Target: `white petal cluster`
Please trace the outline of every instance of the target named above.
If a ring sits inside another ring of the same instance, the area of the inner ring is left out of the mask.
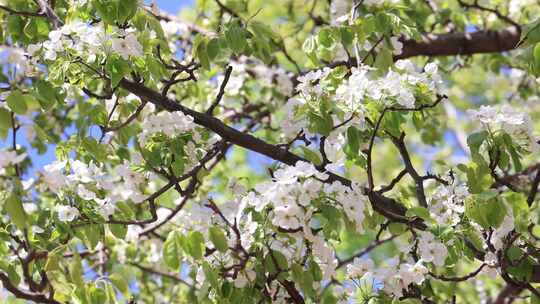
[[[27,57],[27,53],[21,48],[5,46],[0,46],[0,52],[2,56],[0,56],[0,64],[8,64],[12,65],[13,69],[14,75],[17,79],[28,75],[32,68],[32,64]]]
[[[504,245],[504,238],[515,228],[514,219],[513,213],[511,208],[506,207],[506,214],[501,224],[498,228],[494,230],[491,236],[491,242],[496,250],[502,250]]]
[[[295,166],[290,166],[277,170],[274,174],[274,180],[266,183],[260,184],[255,188],[259,195],[256,195],[252,192],[246,196],[246,202],[257,210],[261,210],[268,205],[274,206],[272,223],[279,227],[287,229],[299,229],[304,221],[306,207],[310,204],[311,200],[319,196],[319,193],[322,188],[322,180],[326,179],[327,175],[320,172],[307,162],[297,162]],[[307,179],[311,177],[315,177],[318,179]]]
[[[49,190],[53,192],[57,192],[67,185],[68,180],[66,176],[65,176],[63,172],[67,162],[65,161],[56,161],[52,163],[44,166],[44,170],[41,173],[44,184]]]
[[[448,253],[446,246],[441,242],[435,239],[435,236],[429,232],[423,231],[419,233],[418,248],[421,259],[426,262],[431,262],[437,266],[443,266]]]
[[[356,257],[353,261],[353,263],[347,266],[347,275],[350,279],[357,280],[370,278],[366,280],[374,280],[383,284],[382,290],[390,294],[400,297],[403,295],[403,290],[408,288],[409,284],[421,284],[425,279],[428,269],[424,266],[424,262],[420,260],[416,262],[408,260],[401,263],[399,256],[388,259],[381,267],[376,267],[374,262],[370,258],[364,257]]]
[[[384,77],[378,78],[374,78],[371,67],[366,66],[362,66],[352,69],[352,74],[349,79],[340,85],[336,91],[335,100],[338,102],[342,102],[349,111],[358,112],[362,113],[366,98],[388,104],[396,103],[405,108],[411,108],[415,106],[414,87],[418,85],[424,85],[434,92],[440,89],[440,85],[442,81],[437,71],[437,66],[434,62],[427,65],[424,72],[419,72],[412,62],[408,60],[399,60],[395,65],[396,71],[390,70]]]
[[[105,172],[103,167],[99,167],[92,163],[87,164],[78,160],[71,160],[67,161],[57,161],[45,166],[41,173],[41,177],[44,187],[56,194],[64,192],[74,193],[84,201],[92,201],[96,203],[97,212],[101,214],[106,219],[116,211],[116,203],[120,201],[130,201],[134,203],[142,203],[146,198],[141,189],[147,184],[147,175],[135,171],[128,162],[118,165],[110,172]],[[71,214],[67,208],[62,209],[63,214]],[[104,198],[101,198],[103,190],[106,193]]]
[[[59,205],[55,207],[60,221],[70,222],[72,221],[79,216],[79,212],[77,208],[70,206],[63,205]]]
[[[181,112],[170,112],[165,111],[155,114],[147,115],[141,126],[143,130],[138,136],[139,141],[144,144],[153,134],[162,133],[169,137],[173,137],[193,130],[195,126],[193,117],[186,115]]]
[[[373,271],[375,267],[375,266],[374,262],[370,259],[368,258],[364,258],[356,257],[351,264],[347,265],[347,276],[350,278],[362,278],[365,274]]]
[[[20,163],[26,158],[27,154],[25,153],[18,155],[16,151],[10,151],[6,150],[4,151],[0,151],[0,175],[4,171],[7,166],[19,164]]]
[[[113,51],[119,54],[123,59],[128,60],[130,56],[142,56],[143,52],[142,45],[138,42],[137,38],[134,33],[130,33],[125,36],[112,39],[112,47]]]
[[[353,183],[350,188],[345,186],[338,182],[335,182],[331,184],[325,184],[324,192],[328,195],[335,195],[336,201],[340,203],[348,219],[356,224],[356,232],[362,233],[363,229],[362,225],[365,217],[365,209],[368,203],[367,195],[365,196],[359,184]]]
[[[297,91],[301,93],[305,99],[309,99],[312,97],[317,97],[323,94],[323,86],[320,81],[328,76],[332,70],[329,68],[325,68],[320,70],[311,71],[302,76],[297,79],[299,83],[297,86]]]
[[[449,179],[449,185],[440,185],[435,191],[429,203],[429,210],[431,215],[439,225],[447,226],[446,225],[454,226],[459,223],[461,215],[464,213],[465,209],[464,201],[469,195],[468,189],[466,185],[457,183],[454,179]]]
[[[74,20],[65,24],[60,28],[49,32],[49,39],[41,44],[28,45],[28,54],[33,57],[42,50],[44,60],[56,60],[59,54],[63,54],[68,50],[84,56],[85,60],[90,63],[95,61],[98,54],[103,52],[110,53],[111,50],[127,60],[131,56],[143,56],[143,51],[142,46],[133,32],[133,29],[122,29],[114,28],[112,32],[108,31],[102,23],[92,24],[86,23],[79,20]]]
[[[524,140],[530,151],[537,151],[538,145],[533,135],[532,121],[526,113],[518,111],[512,106],[506,104],[501,107],[487,106],[482,106],[476,110],[473,109],[467,110],[467,113],[472,120],[481,122],[483,127],[493,132],[499,131],[504,132],[513,136],[513,138],[511,139]]]

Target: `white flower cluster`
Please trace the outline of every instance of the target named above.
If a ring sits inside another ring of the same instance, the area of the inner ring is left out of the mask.
[[[401,257],[398,255],[386,260],[382,265],[376,266],[374,261],[368,257],[355,257],[352,263],[347,265],[347,277],[352,280],[357,281],[362,280],[362,281],[383,283],[382,290],[387,293],[397,297],[401,297],[410,284],[422,284],[428,272],[425,263],[432,263],[437,266],[443,266],[447,255],[447,249],[442,243],[435,239],[435,236],[429,232],[421,231],[418,236],[418,247],[420,258],[418,261],[413,261],[409,253],[412,248],[412,244],[400,245],[395,239],[394,241],[402,255]],[[342,294],[344,298],[349,298],[356,293],[353,289],[346,294]]]
[[[142,132],[138,134],[138,140],[144,145],[151,136],[157,133],[162,133],[169,137],[173,137],[187,132],[194,131],[195,126],[193,117],[190,116],[178,111],[172,112],[163,111],[156,114],[149,114],[142,123]],[[194,132],[195,137],[196,132]]]
[[[410,284],[420,284],[425,280],[425,276],[428,272],[427,268],[423,265],[422,259],[417,262],[410,260],[400,264],[400,258],[397,256],[386,261],[386,265],[376,268],[374,262],[368,258],[355,258],[352,263],[347,266],[347,276],[355,281],[364,277],[368,277],[383,284],[382,290],[390,294],[400,297],[403,295],[403,289],[407,289]]]
[[[330,10],[331,20],[332,25],[337,25],[346,21],[350,18],[351,11],[351,7],[356,7],[353,5],[351,5],[351,2],[347,0],[339,0],[331,2]],[[394,4],[399,2],[399,0],[365,0],[361,3],[368,7],[375,7],[380,6],[386,3]]]
[[[424,231],[420,231],[419,234],[418,248],[421,259],[425,262],[431,262],[437,266],[443,266],[448,253],[446,246],[442,242],[438,241],[432,233]]]
[[[0,52],[2,56],[0,56],[0,64],[4,64],[8,63],[13,65],[13,71],[16,78],[27,76],[32,69],[32,65],[26,57],[26,53],[23,49],[14,47],[2,46],[0,48]]]
[[[450,179],[449,185],[440,185],[435,191],[429,203],[429,212],[439,225],[447,225],[454,226],[458,224],[460,220],[460,216],[464,213],[465,209],[464,201],[469,196],[468,187],[464,184],[458,184],[454,179]]]
[[[321,96],[323,93],[324,87],[321,82],[325,78],[329,75],[332,70],[326,67],[325,69],[319,70],[311,71],[301,76],[297,79],[299,83],[296,88],[306,100],[310,99],[312,96],[317,97]]]
[[[177,49],[177,44],[179,40],[174,38],[178,36],[185,37],[189,36],[190,32],[189,26],[187,24],[174,20],[166,21],[161,19],[160,23],[164,33],[165,37],[167,40],[169,48],[172,53],[176,53]],[[152,37],[155,33],[151,33]]]
[[[104,52],[109,53],[111,49],[123,58],[127,60],[130,56],[141,56],[143,53],[142,47],[134,33],[134,29],[126,29],[126,30],[115,28],[112,33],[108,32],[102,23],[92,25],[76,20],[64,24],[60,29],[49,31],[49,40],[39,44],[28,45],[28,53],[33,57],[43,48],[43,58],[46,60],[56,60],[59,53],[63,53],[69,50],[74,51],[80,55],[85,52],[86,61],[90,63],[95,61],[98,54]]]
[[[296,229],[300,228],[305,220],[305,211],[313,199],[319,196],[319,193],[322,188],[322,182],[316,179],[307,179],[310,177],[315,177],[321,180],[327,179],[327,175],[319,172],[311,164],[304,162],[297,162],[296,166],[290,166],[277,170],[274,174],[275,180],[257,185],[255,189],[258,195],[252,192],[245,197],[247,204],[254,207],[256,211],[260,211],[270,204],[274,208],[271,215],[272,223],[276,226],[286,229]]]
[[[3,151],[0,151],[0,174],[4,174],[5,169],[7,166],[19,164],[20,163],[26,158],[27,154],[25,153],[18,155],[16,151],[12,151],[7,150]]]
[[[396,68],[400,73],[391,70],[383,77],[373,80],[369,72],[373,70],[370,66],[362,66],[358,68],[353,68],[352,73],[348,80],[338,87],[335,97],[335,101],[343,102],[346,107],[349,111],[362,112],[363,108],[364,99],[367,98],[385,103],[391,103],[396,102],[400,105],[407,108],[411,108],[415,106],[415,98],[413,92],[415,86],[421,84],[426,85],[432,92],[440,88],[441,79],[437,72],[437,65],[433,63],[429,63],[426,67],[423,73],[418,72],[410,60],[399,60],[396,64]]]
[[[362,193],[361,187],[355,183],[351,189],[336,182],[332,184],[324,184],[323,180],[328,178],[327,174],[319,172],[313,165],[306,162],[298,162],[293,166],[289,166],[276,170],[272,181],[257,185],[253,191],[245,191],[245,188],[234,181],[230,182],[230,187],[237,196],[233,201],[218,205],[221,213],[218,217],[208,205],[208,201],[200,204],[193,204],[191,210],[181,210],[174,220],[182,231],[198,231],[207,237],[209,227],[216,224],[228,231],[230,248],[235,248],[239,242],[244,249],[249,251],[255,239],[260,223],[254,221],[252,217],[252,211],[267,213],[270,224],[287,232],[283,235],[271,235],[269,244],[270,248],[281,253],[289,260],[302,259],[309,252],[321,269],[323,280],[330,280],[336,273],[338,262],[334,249],[320,233],[315,233],[311,225],[318,225],[312,220],[314,212],[318,212],[314,206],[313,200],[320,199],[331,202],[335,202],[336,207],[341,208],[351,221],[356,223],[359,231],[364,217],[364,210],[367,199]],[[251,263],[247,262],[245,268],[240,271],[234,281],[236,288],[242,288],[247,286],[255,279]],[[220,253],[211,256],[206,260],[211,263],[228,267],[235,265],[235,258],[229,254]],[[240,235],[240,240],[235,232],[231,230],[221,216],[225,217],[229,223],[235,223]],[[202,282],[205,274],[200,270],[197,274],[197,282]]]
[[[442,91],[442,80],[438,72],[438,66],[434,63],[429,63],[421,70],[415,67],[410,60],[398,60],[395,67],[396,71],[390,70],[385,76],[377,78],[374,68],[364,65],[352,69],[350,77],[339,85],[331,98],[336,102],[336,106],[349,115],[342,118],[332,115],[333,126],[340,125],[340,130],[333,130],[327,140],[325,147],[326,152],[340,158],[335,158],[327,169],[332,172],[341,165],[340,159],[343,159],[342,146],[344,139],[340,134],[349,126],[354,126],[361,130],[365,128],[365,121],[366,103],[370,100],[387,105],[398,105],[405,108],[415,108],[415,101],[414,91],[418,86],[436,93]],[[286,116],[280,124],[285,138],[292,139],[302,130],[307,137],[311,137],[308,128],[308,119],[304,118],[305,107],[310,105],[313,100],[317,101],[323,94],[329,94],[330,90],[325,90],[328,82],[327,78],[333,70],[327,68],[320,70],[312,71],[297,78],[299,82],[296,89],[300,93],[299,97],[289,99],[284,108]],[[343,124],[346,119],[347,123]]]
[[[356,225],[356,232],[361,233],[363,232],[362,224],[363,224],[365,208],[368,203],[368,198],[364,194],[359,184],[355,183],[349,188],[338,182],[335,182],[329,185],[325,184],[324,192],[330,196],[335,196],[335,199],[342,207],[349,220],[353,221]]]
[[[120,201],[130,201],[134,203],[142,203],[147,197],[141,192],[141,187],[146,184],[147,178],[146,176],[133,170],[127,162],[117,166],[111,173],[107,173],[101,168],[92,163],[89,165],[78,160],[72,160],[68,161],[57,161],[51,164],[44,166],[44,170],[41,172],[43,183],[51,192],[58,193],[62,191],[72,191],[83,200],[88,201],[94,201],[98,206],[97,210],[105,219],[116,211],[116,203]],[[78,214],[77,208],[66,206],[57,206],[58,215],[60,220],[65,221],[71,221],[75,219]],[[100,198],[99,192],[105,191],[107,196]],[[71,170],[67,170],[68,164]]]
[[[504,245],[504,238],[515,228],[513,212],[511,208],[507,206],[506,209],[506,214],[501,224],[498,228],[494,230],[491,236],[491,242],[493,246],[497,250],[502,250]]]
[[[538,144],[533,135],[532,121],[527,114],[516,110],[511,106],[506,104],[499,108],[492,106],[482,106],[477,110],[469,109],[467,112],[471,119],[476,121],[480,121],[484,128],[492,132],[498,131],[507,133],[513,136],[513,139],[524,140],[529,150],[534,151],[538,150]]]

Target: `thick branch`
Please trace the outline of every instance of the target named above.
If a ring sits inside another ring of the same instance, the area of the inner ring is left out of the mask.
[[[4,288],[6,289],[18,298],[32,301],[37,303],[41,303],[60,304],[60,303],[53,299],[49,299],[44,295],[40,294],[36,294],[29,292],[24,291],[20,289],[11,282],[7,275],[0,273],[0,280]]]
[[[512,50],[517,47],[520,37],[520,33],[514,26],[496,31],[480,31],[472,33],[454,33],[438,35],[428,35],[419,42],[412,40],[405,41],[402,54],[396,56],[396,59],[402,59],[421,55],[426,56],[468,55],[478,53],[497,53]]]
[[[418,56],[444,56],[467,55],[482,53],[499,53],[515,49],[518,45],[521,34],[519,30],[512,26],[501,30],[485,30],[472,33],[462,33],[464,32],[441,34],[429,34],[424,36],[421,41],[416,41],[411,39],[403,41],[403,49],[400,55],[394,56],[394,60],[403,59]],[[336,62],[329,65],[330,67],[343,66],[357,66],[356,58],[350,59],[352,60]]]

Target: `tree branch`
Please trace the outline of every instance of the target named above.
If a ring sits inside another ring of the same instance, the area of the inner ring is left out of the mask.
[[[46,17],[46,15],[42,13],[36,12],[19,11],[8,7],[4,5],[0,5],[0,9],[4,10],[11,14],[29,17]]]
[[[469,55],[483,53],[499,53],[515,49],[518,45],[521,33],[513,26],[499,30],[484,30],[471,33],[462,33],[464,32],[441,34],[426,34],[419,42],[411,39],[403,41],[403,49],[401,54],[394,56],[394,60],[404,59],[419,56],[431,56],[429,57],[442,56]],[[351,58],[351,60],[335,62],[328,65],[331,68],[339,66],[356,66],[357,62],[355,58]]]
[[[225,73],[224,78],[219,89],[218,95],[217,96],[215,100],[205,113],[212,116],[214,109],[218,106],[224,95],[226,86],[229,80],[233,70],[232,66],[228,66]]]
[[[0,280],[2,283],[4,288],[6,289],[18,298],[33,301],[37,303],[56,304],[61,304],[53,299],[48,298],[44,295],[40,294],[36,294],[29,292],[24,291],[20,289],[11,282],[8,276],[3,273],[0,273]]]

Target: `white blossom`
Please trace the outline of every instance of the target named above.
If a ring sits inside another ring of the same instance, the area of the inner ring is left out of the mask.
[[[142,56],[143,52],[142,45],[138,41],[136,35],[131,33],[122,38],[112,38],[112,49],[122,57],[123,59],[128,60],[130,56]]]
[[[58,214],[58,217],[60,221],[70,222],[72,221],[79,216],[79,212],[77,208],[71,206],[63,205],[59,205],[55,207]]]

